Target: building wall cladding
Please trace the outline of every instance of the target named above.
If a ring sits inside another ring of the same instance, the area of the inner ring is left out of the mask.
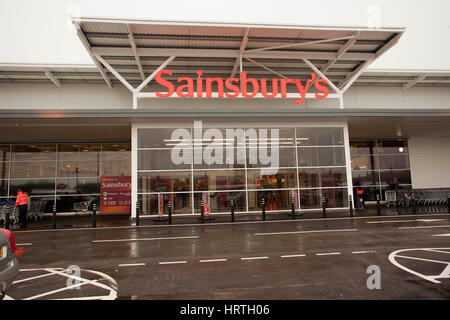
[[[450,137],[411,137],[408,144],[409,148],[410,161],[412,184],[412,188],[432,188],[449,187],[450,183],[450,170],[449,166],[450,162]]]
[[[36,83],[11,83],[0,83],[0,109],[126,109],[132,107],[132,94],[122,84],[117,84],[112,88],[107,87],[106,84],[85,84],[63,83],[59,88],[52,84]],[[450,91],[448,87],[413,87],[405,90],[401,87],[371,86],[354,86],[348,90],[344,97],[345,108],[371,109],[375,108],[398,109],[450,109]],[[246,109],[253,110],[269,107],[273,109],[294,110],[301,108],[338,108],[340,103],[335,99],[308,99],[300,105],[294,104],[293,99],[245,99],[241,98],[233,99],[189,99],[169,98],[147,99],[139,100],[139,108],[171,108],[175,109],[192,108],[200,109],[204,108],[210,110],[212,102],[216,109],[229,111]]]

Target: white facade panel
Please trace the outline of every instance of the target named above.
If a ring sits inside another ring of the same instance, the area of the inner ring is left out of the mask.
[[[412,185],[413,188],[433,188],[448,187],[450,184],[450,170],[449,166],[450,162],[450,137],[414,137],[409,139],[408,143],[409,151]]]

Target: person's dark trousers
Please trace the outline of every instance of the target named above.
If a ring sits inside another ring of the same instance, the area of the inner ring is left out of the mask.
[[[26,204],[25,204],[17,206],[19,207],[19,223],[21,227],[26,227],[27,223],[27,218],[26,220],[28,205]]]

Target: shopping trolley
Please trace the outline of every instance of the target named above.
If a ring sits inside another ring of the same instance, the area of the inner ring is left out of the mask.
[[[386,207],[395,207],[397,203],[397,194],[396,190],[385,190]]]
[[[73,211],[76,212],[87,212],[91,206],[92,200],[87,200],[89,201],[84,201],[76,203],[73,204]]]

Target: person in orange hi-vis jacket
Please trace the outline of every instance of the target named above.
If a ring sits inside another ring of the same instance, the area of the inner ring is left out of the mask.
[[[26,218],[28,207],[28,198],[26,194],[19,188],[18,191],[15,205],[18,206],[19,210],[19,224],[21,228],[26,227],[27,221],[26,223]]]

